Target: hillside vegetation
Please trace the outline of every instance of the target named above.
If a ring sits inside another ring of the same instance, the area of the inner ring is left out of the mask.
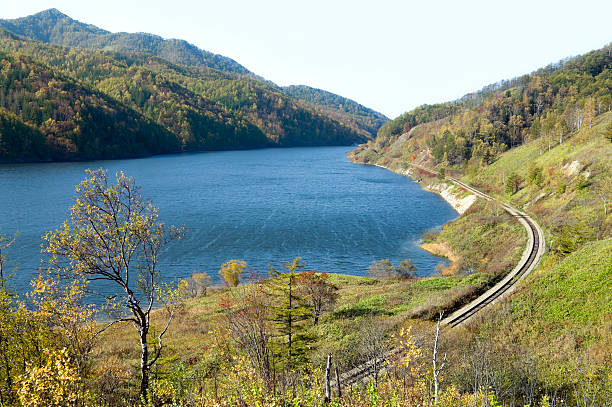
[[[381,126],[389,120],[386,116],[353,101],[327,91],[310,87],[303,85],[293,85],[291,86],[283,87],[283,91],[290,96],[294,98],[311,104],[326,111],[332,115],[336,112],[338,120],[342,121],[348,118],[360,127],[375,135]],[[346,113],[346,115],[338,114],[340,113]]]
[[[612,91],[611,50],[607,47],[579,57],[572,58],[525,76],[489,87],[454,102],[417,108],[384,125],[375,140],[361,146],[348,155],[354,162],[384,165],[400,172],[409,169],[427,186],[443,182],[413,168],[410,164],[417,163],[456,177],[529,213],[544,229],[548,250],[539,267],[510,298],[487,311],[448,339],[455,366],[449,372],[451,382],[459,388],[475,390],[472,374],[478,365],[485,382],[505,404],[513,405],[516,392],[509,383],[523,380],[531,400],[537,400],[545,392],[551,405],[565,405],[571,399],[580,404],[605,405],[611,396],[610,361],[612,265],[610,254],[612,230],[609,202],[612,191]],[[500,260],[516,240],[512,235],[486,232],[492,222],[508,232],[520,229],[512,220],[499,218],[499,207],[475,203],[462,217],[446,225],[440,233],[429,232],[424,239],[437,245],[445,245],[457,260],[453,271],[462,274],[475,270],[499,270]],[[492,265],[490,253],[501,256]],[[513,369],[521,370],[513,380]]]
[[[338,104],[332,106],[323,101],[309,100],[294,96],[273,84],[250,73],[230,59],[208,53],[184,42],[165,40],[146,34],[113,34],[71,19],[54,9],[24,18],[0,23],[0,51],[7,61],[3,64],[5,74],[3,107],[16,115],[22,125],[36,127],[43,136],[45,155],[19,153],[19,146],[4,142],[6,152],[0,157],[2,161],[110,158],[187,151],[285,146],[347,145],[371,138],[386,118],[380,114],[339,96],[327,93]],[[140,137],[131,129],[89,128],[94,124],[86,121],[77,123],[74,115],[61,115],[57,109],[65,103],[56,93],[35,92],[48,85],[42,82],[39,87],[23,86],[15,81],[18,76],[29,74],[29,64],[34,64],[56,76],[60,75],[77,86],[103,96],[118,109],[131,112],[141,127],[156,125],[157,130],[151,130],[152,140],[132,141]],[[110,147],[97,153],[96,148],[84,151],[69,138],[89,139],[98,132],[113,131],[123,142],[123,148]],[[58,135],[40,124],[50,119],[56,120],[59,115],[63,126],[64,145],[58,146],[54,140]],[[156,132],[162,131],[168,140],[160,141]],[[14,60],[29,62],[20,65],[8,63]],[[106,41],[123,45],[110,47]]]
[[[453,261],[431,277],[417,278],[409,258],[395,266],[383,258],[372,262],[368,277],[334,275],[332,270],[308,270],[299,258],[250,276],[245,261],[229,260],[218,270],[227,286],[209,288],[211,277],[198,271],[184,281],[168,282],[156,265],[167,241],[183,238],[184,229],[165,226],[153,204],[145,201],[133,179],[122,173],[110,178],[104,170],[90,171],[76,189],[73,204],[63,226],[42,236],[43,269],[27,296],[19,298],[11,290],[11,260],[4,254],[14,239],[0,234],[0,404],[10,406],[347,406],[467,406],[608,406],[612,397],[612,222],[608,203],[612,192],[612,90],[611,51],[608,47],[484,89],[453,102],[417,108],[382,126],[377,136],[348,154],[354,162],[381,165],[405,174],[408,169],[424,186],[439,190],[450,185],[445,176],[452,175],[530,214],[544,229],[547,249],[537,269],[523,280],[507,298],[492,304],[455,330],[435,323],[489,288],[517,263],[527,240],[524,229],[495,202],[477,201],[462,215],[439,230],[426,231],[422,239]],[[251,75],[219,70],[203,64],[179,65],[155,55],[69,48],[26,39],[5,31],[0,42],[0,152],[4,160],[85,157],[103,150],[107,155],[229,146],[230,142],[272,145],[331,144],[363,137],[357,121],[340,122],[335,114],[368,115],[362,108],[316,90],[301,87],[282,90]],[[333,378],[367,360],[371,370],[365,381],[333,388]],[[108,35],[95,28],[71,22],[53,12],[58,21],[75,26],[68,32]],[[83,304],[88,295],[100,295],[106,305],[99,309]],[[62,33],[35,27],[31,31],[50,38]],[[437,177],[411,167],[414,163],[437,170]]]

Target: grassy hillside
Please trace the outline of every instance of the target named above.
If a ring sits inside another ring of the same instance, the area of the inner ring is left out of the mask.
[[[610,379],[612,266],[610,248],[612,233],[609,199],[612,195],[612,164],[611,59],[607,48],[586,54],[470,95],[456,102],[420,107],[384,125],[376,139],[358,148],[349,155],[355,162],[384,165],[402,171],[417,163],[452,175],[529,213],[544,228],[548,250],[539,267],[509,299],[486,311],[466,327],[448,335],[449,366],[448,379],[462,394],[473,394],[489,387],[505,405],[514,405],[518,396],[526,404],[540,404],[544,395],[552,405],[564,405],[570,400],[579,404],[605,405],[612,395],[612,383]],[[472,269],[483,271],[498,269],[507,261],[506,271],[519,254],[519,245],[515,246],[520,228],[513,220],[499,218],[499,208],[477,202],[459,219],[445,226],[441,232],[425,234],[426,240],[445,247],[457,259],[453,271],[463,273]],[[425,185],[443,182],[416,171]]]
[[[472,325],[467,336],[467,341],[480,342],[477,347],[464,342],[457,347],[457,354],[461,355],[476,348],[487,355],[488,373],[497,374],[504,370],[521,369],[523,377],[530,376],[533,398],[537,399],[544,393],[548,393],[551,402],[563,405],[563,400],[605,406],[612,396],[612,383],[610,370],[612,342],[612,300],[610,296],[612,281],[612,240],[608,239],[588,243],[566,258],[548,257],[536,273],[528,278],[509,300],[488,312],[487,318]],[[449,372],[454,382],[463,383],[464,389],[470,389],[465,372],[474,368],[469,365],[473,360],[459,356],[456,367]],[[496,383],[498,393],[508,392],[508,384]]]
[[[381,279],[330,274],[330,282],[339,288],[337,302],[333,310],[325,313],[317,326],[308,321],[308,336],[314,341],[309,344],[309,358],[313,367],[324,365],[327,354],[332,353],[342,369],[348,369],[360,363],[366,358],[363,330],[375,323],[377,335],[389,336],[399,330],[411,316],[430,314],[429,312],[479,289],[488,280],[485,275],[478,273],[468,276],[434,277],[411,280]],[[174,322],[166,340],[165,357],[157,369],[157,376],[160,381],[175,380],[183,381],[184,389],[216,383],[218,394],[231,394],[233,386],[237,385],[235,378],[224,373],[236,368],[239,358],[234,354],[237,344],[228,329],[226,311],[224,307],[226,303],[240,304],[253,287],[247,286],[210,290],[209,294],[187,301],[184,308]],[[139,353],[135,331],[128,325],[117,327],[106,333],[102,341],[106,344],[99,350],[100,374],[109,367],[130,376],[137,370]],[[414,333],[424,338],[429,336],[432,322],[413,320]],[[120,389],[115,389],[116,393],[104,395],[109,398],[134,397],[133,393],[122,393]],[[200,393],[195,397],[214,399],[214,389],[209,386],[205,393]],[[164,316],[160,311],[157,323],[161,324]],[[264,286],[273,286],[273,281],[263,281]]]
[[[467,96],[457,101],[420,107],[404,114],[381,127],[376,140],[367,149],[385,153],[400,139],[408,139],[399,153],[408,161],[413,154],[432,165],[456,168],[472,167],[476,170],[494,162],[502,152],[535,139],[553,145],[586,126],[590,128],[595,117],[612,110],[612,59],[608,46],[521,77]],[[418,127],[431,126],[425,134],[419,134]]]

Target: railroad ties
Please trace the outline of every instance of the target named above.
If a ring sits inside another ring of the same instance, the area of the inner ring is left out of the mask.
[[[534,270],[545,250],[545,244],[543,231],[530,217],[507,204],[502,203],[502,207],[511,215],[517,219],[525,228],[528,234],[528,246],[516,267],[494,286],[476,299],[455,312],[441,322],[447,327],[454,328],[468,320],[488,305],[513,291],[519,281]],[[340,380],[342,388],[361,382],[367,381],[375,372],[375,365],[382,366],[380,370],[384,370],[384,364],[389,357],[399,354],[401,350],[397,348],[391,350],[380,359],[368,361],[341,375]],[[496,199],[460,181],[449,177],[453,183],[483,199],[492,201]],[[415,164],[410,165],[437,176],[437,172]]]

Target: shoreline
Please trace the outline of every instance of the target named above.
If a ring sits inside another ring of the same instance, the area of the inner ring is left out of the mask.
[[[455,185],[449,185],[445,182],[441,182],[428,185],[424,185],[414,178],[413,173],[410,169],[396,171],[389,167],[378,164],[362,164],[365,165],[370,165],[379,167],[390,171],[400,175],[410,177],[415,182],[421,185],[423,189],[437,194],[443,198],[446,202],[450,204],[457,213],[461,216],[466,212],[477,199],[476,195],[469,193],[461,198],[462,194],[455,193]]]
[[[460,194],[455,191],[455,186],[442,182],[425,185],[416,179],[413,172],[410,168],[403,170],[393,170],[392,168],[379,164],[363,164],[366,165],[371,165],[379,167],[395,173],[399,175],[410,177],[413,181],[421,185],[422,188],[428,191],[439,195],[458,213],[458,217],[462,216],[472,205],[478,199],[476,195],[464,192]],[[444,243],[422,243],[418,245],[421,249],[435,256],[449,260],[449,265],[440,270],[440,274],[444,276],[454,275],[457,271],[457,265],[460,258]]]

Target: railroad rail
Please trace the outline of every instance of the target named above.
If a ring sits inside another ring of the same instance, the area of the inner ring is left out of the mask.
[[[545,240],[543,232],[537,223],[526,214],[507,204],[501,203],[502,208],[521,223],[527,232],[528,238],[527,245],[520,260],[513,270],[507,274],[504,278],[493,287],[471,302],[453,313],[442,321],[442,324],[455,327],[470,319],[479,311],[490,304],[513,291],[516,287],[516,283],[521,280],[533,271],[539,262],[545,250]],[[464,189],[488,201],[494,201],[495,199],[460,181],[453,178],[448,178],[454,183]]]
[[[503,279],[477,298],[442,320],[442,324],[447,328],[454,328],[468,321],[482,309],[514,291],[518,282],[524,278],[534,270],[545,251],[545,239],[543,231],[538,224],[525,213],[505,203],[500,202],[503,209],[520,222],[527,232],[528,238],[527,245],[520,260],[513,270],[506,275]],[[375,366],[383,365],[388,358],[399,353],[399,349],[393,349],[382,358],[376,361],[370,360],[341,375],[339,380],[344,388],[358,382],[367,380],[374,372]],[[463,189],[487,201],[496,201],[496,199],[452,177],[446,178]],[[409,165],[433,175],[437,175],[436,171],[414,164]]]

